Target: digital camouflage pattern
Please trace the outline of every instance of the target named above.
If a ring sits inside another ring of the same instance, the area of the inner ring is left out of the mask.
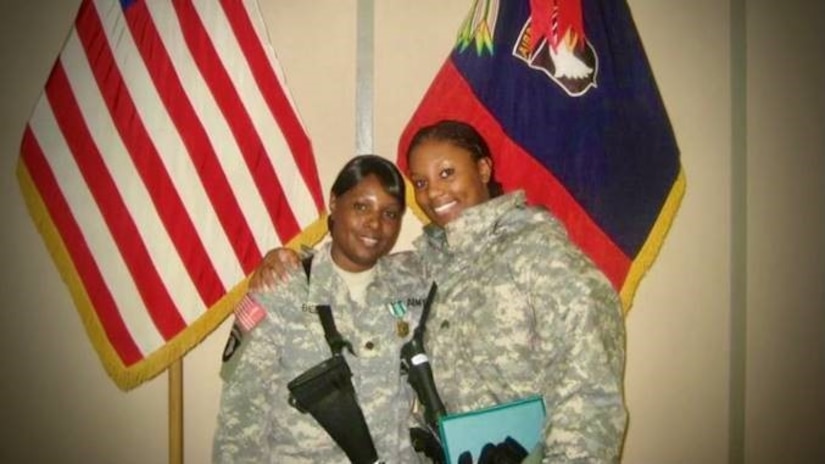
[[[426,234],[414,243],[440,288],[428,322],[425,342],[441,397],[449,412],[464,412],[526,397],[538,393],[543,395],[548,414],[543,462],[618,462],[627,419],[623,398],[623,374],[625,355],[625,328],[618,297],[606,278],[567,237],[565,230],[546,210],[525,206],[523,193],[517,192],[488,201],[465,211],[444,229],[428,228]]]
[[[267,317],[243,337],[243,347],[235,352],[231,361],[237,363],[225,379],[213,448],[213,463],[347,463],[346,455],[309,414],[302,414],[288,404],[287,382],[331,356],[315,307],[323,303],[331,306],[337,327],[342,336],[350,341],[357,356],[345,355],[353,375],[352,381],[380,458],[388,463],[419,462],[410,446],[408,423],[411,399],[400,374],[399,350],[410,337],[411,329],[400,337],[398,327],[399,318],[389,310],[407,310],[400,320],[407,323],[412,330],[417,324],[430,282],[422,279],[424,273],[414,253],[397,253],[382,259],[376,265],[374,278],[367,290],[365,307],[350,300],[347,287],[333,268],[327,243],[316,254],[312,261],[311,282],[307,283],[303,269],[296,270],[287,282],[272,291],[252,295],[267,311]]]

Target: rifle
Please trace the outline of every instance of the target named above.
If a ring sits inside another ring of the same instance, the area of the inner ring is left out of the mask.
[[[330,358],[311,368],[288,383],[287,387],[290,392],[289,403],[301,412],[311,414],[319,424],[345,453],[353,464],[380,464],[375,447],[351,381],[352,373],[342,353],[344,347],[354,354],[350,343],[337,331],[330,306],[320,305],[316,307],[324,331],[326,340],[330,347],[332,354]],[[309,264],[304,259],[304,267],[309,279]]]

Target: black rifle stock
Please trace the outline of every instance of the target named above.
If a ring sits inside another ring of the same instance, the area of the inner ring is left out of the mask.
[[[377,453],[362,411],[358,403],[351,379],[352,374],[343,356],[336,355],[315,366],[290,382],[288,386],[290,393],[290,403],[300,411],[309,413],[327,432],[344,452],[353,464],[373,464],[379,461]]]
[[[287,387],[290,392],[289,402],[301,412],[311,414],[314,418],[344,452],[353,464],[372,464],[379,463],[377,452],[351,380],[352,373],[342,353],[345,347],[352,353],[352,345],[337,332],[330,305],[320,305],[316,307],[328,343],[332,352],[332,357],[313,367],[288,383]],[[310,271],[309,260],[303,262],[308,279]]]

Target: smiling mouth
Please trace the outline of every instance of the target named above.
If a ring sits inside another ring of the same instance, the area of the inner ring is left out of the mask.
[[[456,200],[446,203],[433,208],[433,211],[437,214],[443,214],[449,210],[457,204]]]
[[[376,247],[379,242],[379,240],[375,238],[363,236],[361,236],[360,239],[363,244],[368,247]]]

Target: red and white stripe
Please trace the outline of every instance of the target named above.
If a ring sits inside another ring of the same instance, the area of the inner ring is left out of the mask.
[[[266,317],[266,310],[255,300],[247,294],[243,297],[234,310],[236,321],[244,333],[248,332],[258,324],[262,320]]]
[[[22,145],[23,162],[69,254],[72,263],[110,344],[126,367],[139,362],[185,330],[251,271],[268,249],[288,241],[315,220],[324,205],[311,145],[287,92],[255,0],[194,1],[190,0],[136,0],[124,10],[116,0],[86,0],[26,129]]]

